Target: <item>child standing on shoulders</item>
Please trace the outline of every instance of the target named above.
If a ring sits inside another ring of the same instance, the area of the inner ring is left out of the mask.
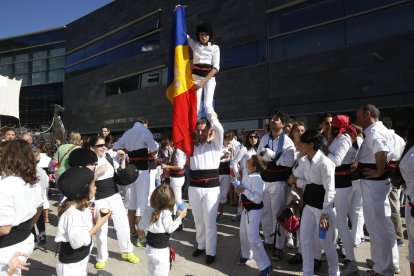
[[[259,173],[266,169],[266,164],[262,157],[254,155],[246,161],[245,170],[247,170],[247,175],[245,172],[243,175],[242,185],[236,186],[234,188],[236,192],[241,194],[241,202],[243,209],[240,224],[241,257],[238,262],[241,265],[245,265],[247,261],[253,257],[260,271],[260,276],[268,276],[272,271],[272,266],[264,248],[263,244],[259,235],[259,227],[263,211],[263,199],[264,183]]]
[[[73,167],[62,174],[58,180],[58,184],[62,193],[67,198],[58,209],[59,222],[58,225],[58,231],[55,238],[55,242],[60,242],[59,256],[56,266],[57,276],[63,276],[74,275],[78,276],[87,275],[87,267],[92,247],[92,237],[103,224],[107,222],[110,215],[110,210],[101,210],[98,214],[95,225],[93,225],[92,212],[88,207],[90,200],[94,198],[96,189],[94,178],[94,173],[91,169],[84,167]]]
[[[155,189],[151,196],[150,201],[151,207],[147,208],[139,224],[139,229],[147,232],[146,238],[147,240],[145,251],[147,255],[147,263],[148,275],[159,276],[168,275],[170,268],[170,249],[169,242],[170,234],[176,230],[182,222],[182,218],[186,217],[187,208],[178,211],[178,215],[173,221],[173,215],[175,204],[175,199],[173,191],[169,185],[162,184]]]

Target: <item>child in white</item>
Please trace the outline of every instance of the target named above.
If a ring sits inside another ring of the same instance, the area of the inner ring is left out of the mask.
[[[220,51],[219,46],[212,43],[213,37],[213,31],[211,25],[207,23],[202,23],[196,27],[196,40],[191,39],[187,34],[187,41],[193,52],[193,59],[192,76],[197,89],[197,112],[200,118],[201,101],[202,93],[204,89],[204,106],[206,114],[214,112],[213,105],[213,101],[216,84],[215,76],[220,68]]]
[[[151,196],[150,202],[151,206],[145,210],[144,215],[141,219],[139,225],[139,229],[147,232],[146,238],[147,240],[145,251],[147,255],[147,263],[148,275],[155,276],[160,276],[169,275],[170,265],[170,253],[169,240],[170,234],[178,228],[187,212],[187,208],[178,211],[178,215],[173,221],[173,215],[175,203],[174,194],[170,186],[168,185],[162,184],[155,189]]]
[[[266,166],[264,161],[261,156],[254,155],[246,161],[246,166],[245,168],[247,172],[243,176],[243,184],[234,188],[236,192],[241,194],[241,201],[243,208],[240,224],[241,257],[239,260],[239,265],[244,265],[247,261],[253,257],[260,271],[260,275],[268,275],[272,270],[270,261],[265,251],[263,244],[259,235],[259,227],[263,211],[263,199],[264,183],[260,175],[260,172],[265,170]]]
[[[60,217],[58,225],[58,231],[55,238],[55,242],[60,243],[59,257],[56,266],[56,271],[58,276],[87,276],[87,267],[92,246],[92,237],[101,226],[108,221],[110,215],[110,211],[103,217],[99,214],[96,220],[96,224],[93,225],[92,213],[88,206],[88,201],[94,197],[96,188],[94,178],[94,174],[90,169],[82,167],[75,167],[69,169],[61,175],[58,181],[61,191],[67,198],[58,209],[58,216]]]

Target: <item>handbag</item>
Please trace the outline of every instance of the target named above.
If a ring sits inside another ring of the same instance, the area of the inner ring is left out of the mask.
[[[291,208],[287,208],[278,216],[277,220],[280,225],[288,232],[292,233],[296,231],[300,226],[300,221],[298,217],[292,212]]]

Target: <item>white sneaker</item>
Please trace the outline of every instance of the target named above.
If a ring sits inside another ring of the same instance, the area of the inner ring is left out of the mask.
[[[293,249],[295,248],[293,238],[289,237],[287,240],[286,244],[287,248]]]
[[[343,264],[343,265],[340,270],[340,275],[343,276],[352,275],[358,272],[358,269],[355,260],[350,260],[346,259]]]

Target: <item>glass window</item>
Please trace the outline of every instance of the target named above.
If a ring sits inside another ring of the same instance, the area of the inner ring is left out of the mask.
[[[161,84],[163,85],[167,85],[168,73],[168,69],[166,66],[164,69],[163,67],[161,74],[162,72],[162,77]]]
[[[139,87],[140,77],[141,76],[138,75],[134,76],[119,80],[115,82],[109,83],[107,83],[106,88],[106,92],[107,96],[116,95],[124,93],[132,92],[137,91]]]
[[[161,16],[157,15],[142,21],[138,22],[132,26],[130,34],[130,39],[133,39],[149,32],[155,30],[159,28],[159,23],[160,17]]]
[[[53,57],[48,59],[49,65],[49,70],[59,69],[60,68],[64,68],[64,56],[60,56],[58,57]]]
[[[7,64],[3,65],[0,65],[0,74],[4,76],[12,76],[12,64]]]
[[[4,57],[0,57],[0,64],[5,64],[12,63],[13,61],[13,60],[12,56],[2,56]]]
[[[131,48],[131,44],[130,43],[120,47],[116,48],[106,53],[105,54],[105,64],[112,64],[123,60],[127,58],[132,56]]]
[[[310,1],[303,4],[295,6],[291,8],[273,13],[269,15],[269,35],[271,36],[295,30],[343,17],[344,15],[343,0],[319,0],[317,1]]]
[[[129,40],[129,36],[130,30],[129,28],[122,30],[106,38],[106,49],[109,49],[116,46]]]
[[[344,2],[346,15],[350,15],[361,12],[365,11],[379,7],[397,2],[402,1],[400,0],[362,0],[364,1],[358,0],[345,0]]]
[[[66,65],[70,65],[75,63],[83,59],[84,59],[84,48],[66,56]]]
[[[46,72],[39,72],[35,73],[32,73],[32,85],[41,84],[46,83]]]
[[[84,58],[87,58],[100,53],[101,52],[105,50],[105,40],[103,39],[93,44],[86,47],[85,52]]]
[[[68,67],[66,67],[65,72],[65,78],[67,79],[71,77],[73,77],[79,75],[83,73],[85,69],[85,65],[84,62],[82,62],[75,65]]]
[[[103,54],[92,58],[85,61],[85,69],[92,70],[93,70],[104,65],[105,63],[105,58],[104,54]]]
[[[24,74],[28,73],[29,65],[28,67],[28,62],[22,62],[20,63],[15,63],[15,74],[18,75]]]
[[[37,60],[33,60],[32,63],[32,72],[46,71],[46,59],[41,59]]]
[[[260,41],[252,43],[229,49],[223,50],[221,53],[221,69],[227,69],[244,66],[256,64],[260,63],[265,62],[265,45],[264,41]],[[240,58],[242,55],[242,59]]]
[[[22,86],[25,86],[30,85],[30,81],[29,76],[28,74],[24,74],[22,75],[16,75],[16,79],[21,80],[22,80]]]
[[[160,70],[157,70],[142,74],[142,76],[141,89],[154,86],[159,85],[160,81],[160,76],[161,72]]]
[[[269,60],[273,61],[291,58],[293,57],[302,56],[344,46],[345,45],[344,34],[344,22],[336,22],[338,23],[331,24],[286,36],[275,38],[269,41]]]
[[[55,56],[64,55],[65,53],[65,48],[52,48],[54,49],[50,49],[50,56]],[[56,44],[60,46],[58,47],[62,47],[62,45],[58,44]],[[54,47],[57,45],[52,46]]]
[[[414,3],[411,2],[406,4],[398,6],[362,16],[353,18],[346,21],[346,34],[347,44],[351,45],[397,35],[414,31]]]
[[[23,53],[21,54],[17,54],[15,58],[15,61],[18,62],[23,61],[27,61],[29,58],[29,54],[27,53]]]
[[[64,70],[62,69],[58,70],[52,70],[48,72],[48,83],[59,82],[63,82],[64,80]]]
[[[38,59],[45,58],[47,55],[47,51],[45,50],[41,50],[43,51],[34,51],[33,54],[33,59]]]

